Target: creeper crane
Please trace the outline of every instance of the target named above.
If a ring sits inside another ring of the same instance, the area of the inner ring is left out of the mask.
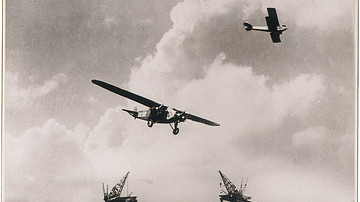
[[[104,184],[101,185],[103,185],[103,189],[104,197],[105,202],[124,202],[122,201],[137,202],[136,197],[131,197],[130,195],[126,197],[122,197],[120,196],[121,194],[127,179],[129,172],[127,172],[127,173],[112,189],[110,193],[108,191],[108,185],[106,188],[106,192],[105,189]]]
[[[224,191],[222,191],[226,194],[220,195],[219,194],[220,200],[221,202],[225,201],[234,202],[250,202],[251,197],[245,196],[243,194],[247,185],[247,179],[243,189],[243,185],[241,182],[240,190],[238,190],[234,184],[219,170],[219,172],[225,187],[226,187],[227,193]]]

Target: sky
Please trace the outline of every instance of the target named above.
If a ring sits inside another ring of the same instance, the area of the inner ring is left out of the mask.
[[[57,201],[99,201],[103,200],[102,181],[112,187],[129,171],[129,189],[141,202],[160,201],[218,201],[220,177],[217,170],[221,171],[238,187],[242,177],[249,178],[245,195],[251,196],[254,202],[315,201],[320,202],[355,201],[356,69],[356,1],[324,0],[283,1],[279,0],[206,0],[162,1],[156,0],[110,1],[80,0],[63,1],[45,0],[14,0],[6,2],[6,11],[4,88],[3,177],[3,199],[8,202]],[[156,101],[220,123],[221,127],[211,127],[189,120],[179,125],[180,133],[174,137],[169,126],[160,124],[147,128],[146,122],[134,119],[121,109],[147,109],[145,107],[91,84],[92,79],[102,80]],[[265,25],[266,7],[276,7],[280,23],[289,27],[281,36],[282,43],[273,44],[268,33],[244,31],[243,21],[247,20],[255,25]]]

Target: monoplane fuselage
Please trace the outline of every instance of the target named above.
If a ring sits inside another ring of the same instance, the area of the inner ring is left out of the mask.
[[[139,119],[147,121],[151,119],[155,123],[173,123],[179,118],[176,116],[176,112],[174,113],[172,113],[167,110],[156,111],[154,110],[149,109],[147,110],[135,110],[121,109],[124,111],[128,112],[129,114],[130,115],[136,119]]]

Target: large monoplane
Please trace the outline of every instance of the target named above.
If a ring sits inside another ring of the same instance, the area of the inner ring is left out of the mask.
[[[247,21],[244,22],[244,26],[246,30],[247,31],[256,30],[254,31],[259,31],[270,32],[271,37],[273,42],[276,43],[277,43],[281,42],[280,38],[280,34],[286,30],[288,30],[287,29],[286,25],[280,25],[278,19],[277,15],[276,10],[275,8],[267,8],[267,9],[269,16],[267,16],[265,17],[267,25],[268,26],[253,26]]]
[[[177,135],[179,132],[178,124],[188,119],[197,122],[212,126],[220,126],[220,124],[211,121],[191,114],[174,108],[170,108],[167,106],[158,103],[128,91],[119,88],[110,84],[97,80],[92,80],[92,84],[93,83],[112,92],[149,107],[149,110],[140,110],[142,111],[123,109],[123,110],[130,114],[132,117],[147,121],[147,126],[152,127],[154,123],[165,123],[169,124],[173,131],[173,135]],[[171,111],[168,110],[173,110],[173,114]]]

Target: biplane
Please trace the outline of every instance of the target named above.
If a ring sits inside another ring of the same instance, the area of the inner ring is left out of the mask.
[[[267,9],[269,16],[267,16],[265,17],[267,25],[268,26],[253,26],[247,21],[244,22],[244,26],[246,31],[250,31],[253,30],[257,31],[270,32],[270,34],[271,38],[274,43],[278,43],[281,42],[280,38],[280,34],[286,30],[287,30],[287,26],[285,25],[280,25],[279,22],[277,14],[275,8],[267,8]]]
[[[148,127],[152,127],[154,123],[160,123],[169,124],[173,131],[173,135],[177,135],[179,132],[178,124],[188,119],[197,122],[205,124],[211,126],[220,126],[220,124],[214,122],[194,115],[177,109],[166,106],[146,98],[131,92],[122,89],[102,81],[96,80],[92,80],[92,84],[93,83],[112,92],[122,96],[146,106],[150,108],[147,110],[140,110],[142,111],[123,109],[123,110],[136,119],[146,120]]]

